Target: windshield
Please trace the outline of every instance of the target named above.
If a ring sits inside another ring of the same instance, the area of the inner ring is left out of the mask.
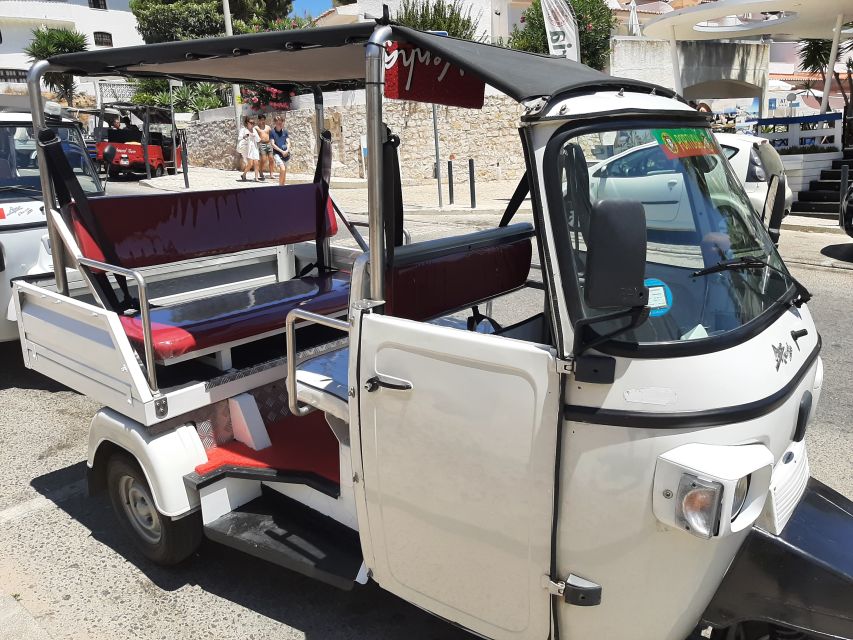
[[[620,334],[613,340],[635,344],[686,341],[713,337],[735,329],[762,315],[788,292],[793,283],[777,253],[711,133],[703,127],[606,131],[569,138],[560,147],[557,163],[562,193],[563,214],[570,238],[562,246],[571,246],[581,311],[587,318],[613,310],[592,310],[584,304],[586,249],[585,236],[597,202],[609,200],[641,202],[645,211],[647,230],[647,255],[644,284],[649,288],[650,319],[636,329]],[[741,257],[758,257],[782,272],[766,268],[740,268],[705,274],[695,274],[701,269]],[[595,329],[600,335],[625,325],[623,321],[595,324]]]
[[[36,151],[36,139],[31,125],[9,124],[0,124],[0,202],[23,200],[40,200],[42,195]],[[89,158],[83,139],[75,126],[52,125],[62,142],[62,147],[81,186],[88,193],[100,192],[101,186],[95,170]]]

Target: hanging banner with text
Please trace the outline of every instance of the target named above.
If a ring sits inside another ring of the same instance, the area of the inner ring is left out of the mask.
[[[566,0],[540,0],[548,39],[549,54],[568,58],[574,61],[579,61],[579,40],[576,21],[572,11]]]
[[[468,108],[482,108],[484,103],[485,85],[483,80],[470,74],[428,51],[403,44],[393,43],[386,48],[385,67],[385,97],[393,99],[408,100]]]

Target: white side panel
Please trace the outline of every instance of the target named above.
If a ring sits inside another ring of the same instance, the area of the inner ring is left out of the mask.
[[[201,488],[199,492],[200,498],[203,524],[209,524],[226,514],[260,496],[261,492],[261,482],[254,480],[231,478],[225,478],[210,485]]]
[[[179,516],[198,506],[199,502],[197,494],[188,490],[183,480],[185,475],[194,471],[195,467],[207,461],[206,453],[193,425],[185,425],[153,436],[145,426],[109,409],[101,409],[94,417],[90,426],[87,464],[91,468],[94,463],[96,452],[103,442],[111,442],[133,455],[140,465],[152,490],[154,500],[158,510],[168,516]]]
[[[143,405],[153,399],[140,366],[115,313],[23,282],[18,282],[15,287],[20,311],[19,324],[26,363],[29,367],[141,422],[145,422]]]
[[[362,319],[360,399],[361,411],[361,439],[367,512],[374,554],[373,577],[380,585],[416,605],[485,636],[499,640],[511,638],[547,638],[550,627],[549,596],[541,581],[549,571],[549,550],[559,381],[552,352],[540,345],[378,315],[366,315]],[[383,388],[370,392],[364,390],[365,380],[375,375],[413,385],[408,392]]]

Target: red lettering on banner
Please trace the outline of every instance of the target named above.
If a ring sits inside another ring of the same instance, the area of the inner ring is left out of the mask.
[[[479,78],[427,51],[407,45],[392,44],[386,49],[385,66],[385,94],[386,98],[408,100],[469,108],[482,108],[484,102],[485,82]]]

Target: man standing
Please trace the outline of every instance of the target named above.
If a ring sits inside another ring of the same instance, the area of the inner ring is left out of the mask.
[[[274,126],[270,134],[273,153],[273,162],[279,173],[279,185],[284,185],[286,178],[286,166],[290,159],[290,144],[289,135],[286,129],[284,129],[284,118],[280,115],[274,116]]]
[[[256,131],[259,137],[258,152],[259,150],[259,165],[261,180],[264,180],[264,171],[268,166],[269,176],[272,180],[273,170],[273,160],[272,147],[270,141],[270,133],[271,129],[267,123],[265,114],[260,114],[258,118],[258,124],[256,127]]]

